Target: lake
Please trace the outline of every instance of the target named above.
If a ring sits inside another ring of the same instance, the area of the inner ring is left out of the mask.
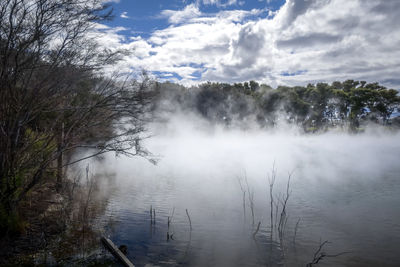
[[[218,128],[205,131],[194,126],[182,127],[168,127],[155,131],[155,136],[147,140],[145,146],[160,159],[156,166],[145,159],[108,156],[101,162],[91,163],[98,173],[112,173],[111,182],[116,188],[108,198],[107,210],[100,220],[108,222],[105,232],[116,244],[125,244],[128,248],[128,258],[138,266],[304,266],[321,256],[319,266],[400,266],[399,246],[400,242],[400,150],[399,135],[374,131],[358,135],[350,135],[339,132],[314,135],[303,135],[290,128],[272,132],[229,130]],[[276,178],[273,188],[273,227],[271,232],[270,185],[273,165],[276,171]],[[289,192],[284,218],[285,226],[279,236],[278,227],[284,201]],[[288,177],[291,172],[291,178],[287,192]]]

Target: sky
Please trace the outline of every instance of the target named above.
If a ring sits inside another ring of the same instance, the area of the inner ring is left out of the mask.
[[[130,52],[113,69],[124,72],[139,72],[144,69],[160,81],[168,81],[191,85],[207,81],[232,83],[253,80],[273,86],[282,85],[304,85],[308,83],[340,81],[349,79],[379,82],[388,87],[400,89],[400,0],[394,0],[250,0],[104,0],[113,6],[115,17],[112,21],[97,25],[95,31],[102,45],[109,49],[124,49]]]

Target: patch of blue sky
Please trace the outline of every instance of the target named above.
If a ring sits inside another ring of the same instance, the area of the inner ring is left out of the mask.
[[[189,77],[186,78],[188,78],[195,81],[201,79],[202,75],[207,69],[204,63],[189,63],[184,65],[174,66],[175,67],[190,67],[196,69],[198,69],[192,73],[191,73]]]
[[[201,70],[203,71],[198,70],[194,72],[190,75],[190,77],[189,78],[194,81],[196,81],[201,80],[202,76],[202,74],[207,70]]]
[[[127,29],[126,31],[122,31],[121,33],[127,36],[140,36],[144,38],[150,37],[153,32],[157,30],[164,29],[170,26],[167,18],[160,16],[161,12],[164,10],[183,10],[188,4],[202,3],[202,0],[166,0],[162,1],[154,0],[121,0],[118,2],[109,2],[114,11],[114,19],[104,23],[110,27],[123,27]],[[249,11],[255,9],[277,11],[285,2],[285,0],[247,0],[249,1],[240,0],[236,1],[236,4],[228,5],[223,5],[229,1],[221,0],[220,5],[216,4],[199,4],[198,7],[204,16],[212,16],[223,10],[245,10]],[[267,11],[255,16],[258,17],[269,16]]]
[[[105,23],[107,25],[111,27],[124,27],[130,30],[130,35],[139,35],[143,37],[149,37],[151,33],[158,29],[165,28],[165,20],[157,15],[164,9],[175,9],[180,7],[174,3],[175,1],[141,0],[121,0],[117,3],[113,2],[111,4],[114,11],[114,19]]]
[[[178,67],[186,67],[186,66],[198,69],[199,68],[203,69],[205,68],[205,64],[203,63],[198,64],[200,63],[190,63],[188,64],[181,65]]]
[[[204,13],[216,13],[221,10],[245,10],[249,11],[253,9],[264,9],[268,8],[270,10],[274,11],[279,9],[285,2],[285,0],[274,0],[270,1],[264,0],[237,0],[235,4],[229,5],[225,4],[230,1],[223,0],[218,4],[206,4],[200,5],[200,10]],[[185,2],[193,3],[198,1],[187,1]]]
[[[307,73],[307,70],[299,70],[292,72],[288,71],[284,71],[280,73],[280,76],[294,76],[301,75]]]
[[[400,111],[396,111],[392,113],[390,117],[391,118],[400,117]]]
[[[169,79],[173,80],[177,79],[178,80],[182,80],[182,77],[176,73],[174,72],[169,72],[157,71],[153,71],[152,74],[156,77],[163,80],[169,80]]]

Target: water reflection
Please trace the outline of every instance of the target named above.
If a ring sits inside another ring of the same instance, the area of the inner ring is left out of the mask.
[[[395,160],[400,157],[399,145],[393,142],[395,135],[378,140],[372,137],[330,136],[303,137],[299,136],[241,136],[240,142],[233,142],[237,137],[225,135],[223,139],[197,136],[194,143],[180,138],[155,138],[147,146],[165,156],[158,166],[153,166],[143,159],[109,158],[102,166],[115,166],[117,189],[111,197],[104,220],[114,219],[115,223],[107,232],[115,243],[128,245],[128,257],[138,266],[179,266],[304,266],[312,260],[321,243],[328,239],[322,250],[327,256],[350,252],[336,257],[327,257],[323,259],[324,266],[399,266],[400,258],[396,253],[400,236],[400,197],[400,169]],[[287,210],[288,217],[284,241],[280,240],[275,232],[271,238],[270,217],[270,202],[267,175],[275,159],[277,163],[278,175],[274,193],[275,199],[282,201],[286,186],[288,171],[294,170]],[[237,179],[245,170],[248,175],[250,191],[254,192],[254,205],[255,223],[253,226],[249,203],[247,199],[244,214],[242,192]],[[151,223],[150,206],[156,210],[155,223]],[[191,230],[185,209],[190,213],[193,229]],[[252,238],[259,221],[261,225],[255,239]],[[299,217],[300,219],[295,240],[294,233]],[[173,234],[173,238],[167,239],[167,232]],[[377,152],[382,153],[379,161],[376,156]],[[99,172],[103,171],[101,166],[96,166]],[[172,217],[169,230],[168,219]],[[370,148],[364,147],[369,142]]]

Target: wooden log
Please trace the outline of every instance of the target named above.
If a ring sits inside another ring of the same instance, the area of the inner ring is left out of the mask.
[[[101,240],[104,245],[113,255],[115,257],[125,266],[130,267],[134,267],[134,266],[130,261],[118,248],[111,240],[105,237],[102,237]]]

